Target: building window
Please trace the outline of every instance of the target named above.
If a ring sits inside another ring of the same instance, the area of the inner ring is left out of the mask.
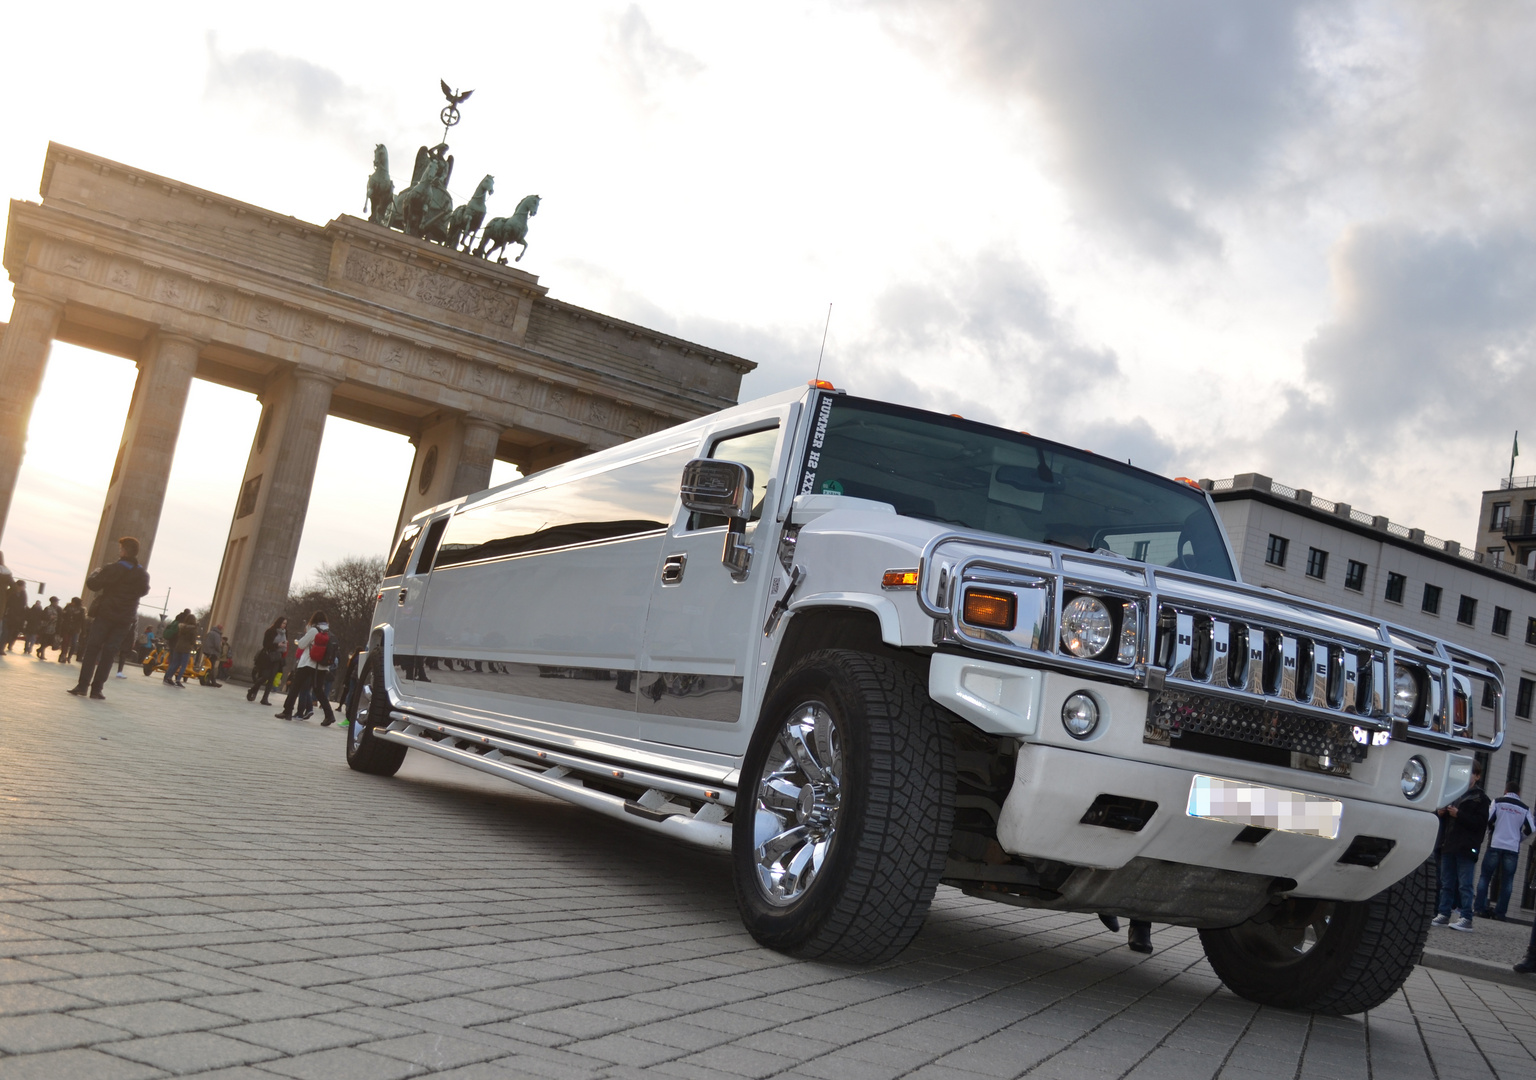
[[[1526,757],[1524,753],[1516,751],[1510,751],[1506,784],[1506,790],[1520,790],[1523,782],[1523,773]]]
[[[1315,548],[1309,548],[1306,572],[1307,576],[1319,579],[1325,578],[1328,559],[1328,552]]]
[[[1400,573],[1388,572],[1385,593],[1385,600],[1395,603],[1402,603],[1406,582],[1406,577]]]
[[[1349,560],[1346,567],[1345,588],[1355,591],[1363,591],[1364,582],[1367,566],[1362,562],[1355,560]]]
[[[1531,711],[1533,690],[1536,690],[1536,683],[1527,678],[1520,678],[1518,685],[1515,712],[1518,718],[1531,719]]]
[[[1486,709],[1493,709],[1495,705],[1495,699],[1492,684],[1484,681],[1482,695],[1482,707]]]
[[[1461,595],[1459,603],[1457,617],[1458,622],[1465,625],[1474,625],[1477,602],[1475,598],[1465,595]]]
[[[1426,613],[1437,615],[1439,611],[1442,591],[1440,587],[1426,583],[1424,587],[1421,609]]]
[[[1507,525],[1509,516],[1510,502],[1501,502],[1492,504],[1492,509],[1489,527],[1490,531],[1500,531]]]
[[[1526,634],[1526,644],[1536,645],[1536,617],[1528,618]]]
[[[1491,631],[1495,635],[1504,636],[1508,635],[1510,617],[1511,613],[1509,609],[1496,606],[1493,615]]]
[[[1288,539],[1274,534],[1269,534],[1265,563],[1279,567],[1284,567],[1288,549]]]

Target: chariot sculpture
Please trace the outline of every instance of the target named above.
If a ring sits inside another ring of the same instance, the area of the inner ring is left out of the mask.
[[[520,261],[527,250],[528,220],[537,213],[540,199],[536,194],[524,197],[511,216],[492,218],[481,231],[487,212],[486,197],[494,193],[494,176],[486,174],[469,200],[456,208],[448,188],[455,163],[446,139],[449,130],[460,121],[459,107],[474,91],[455,92],[444,80],[440,85],[448,104],[439,114],[444,126],[444,138],[436,146],[418,148],[410,185],[397,193],[389,172],[387,147],[380,142],[374,150],[374,168],[366,184],[365,206],[371,223],[394,229],[475,257],[488,258],[495,254],[499,264],[506,265],[506,245],[516,243],[522,248],[514,261]]]

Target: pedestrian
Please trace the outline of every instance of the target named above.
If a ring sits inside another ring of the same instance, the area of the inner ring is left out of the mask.
[[[255,701],[257,693],[261,692],[261,705],[270,705],[269,696],[275,678],[282,668],[287,652],[286,616],[278,616],[264,633],[262,643],[253,660],[251,683],[246,695],[248,701]]]
[[[0,601],[8,597],[9,591],[13,585],[15,580],[14,576],[5,563],[3,552],[0,552]]]
[[[63,612],[58,596],[50,596],[48,606],[42,610],[39,638],[36,654],[39,660],[45,659],[45,650],[55,644],[57,640],[59,622]]]
[[[288,692],[281,713],[275,714],[278,718],[288,720],[293,719],[296,699],[303,690],[313,690],[317,668],[329,662],[329,650],[331,643],[327,618],[323,611],[317,609],[311,616],[305,632],[295,644],[298,650],[298,660],[293,676],[289,682]],[[328,699],[321,696],[318,701],[325,715],[322,727],[334,723],[335,718]]]
[[[203,655],[209,659],[210,669],[207,685],[211,687],[218,687],[222,685],[218,680],[219,676],[219,666],[222,661],[222,648],[223,644],[222,623],[211,627],[204,636],[201,647]]]
[[[342,681],[335,699],[340,706],[344,716],[349,714],[353,696],[356,689],[359,664],[359,658],[366,652],[365,648],[360,646],[351,652],[340,672]]]
[[[119,650],[121,637],[127,630],[131,619],[136,615],[138,600],[149,592],[150,577],[138,560],[139,544],[136,538],[124,537],[119,540],[119,561],[102,566],[87,578],[87,587],[98,592],[87,612],[92,620],[82,652],[81,672],[77,685],[67,692],[79,696],[89,695],[94,700],[104,700],[102,688],[110,672],[112,656]]]
[[[1519,962],[1514,965],[1514,971],[1523,974],[1536,974],[1536,920],[1533,920],[1532,931],[1525,957]]]
[[[1527,805],[1521,800],[1518,780],[1511,779],[1506,785],[1505,794],[1492,802],[1489,826],[1491,836],[1484,856],[1475,899],[1475,907],[1479,915],[1504,921],[1513,889],[1520,846],[1536,830],[1536,821]],[[1489,891],[1495,872],[1502,874],[1498,900],[1490,904]]]
[[[1151,942],[1151,922],[1146,920],[1130,919],[1129,923],[1127,944],[1130,949],[1139,953],[1150,954],[1154,951]],[[1099,913],[1098,917],[1105,927],[1117,934],[1121,926],[1117,916]]]
[[[197,635],[196,620],[188,608],[184,610],[167,629],[168,665],[163,681],[167,686],[184,687],[186,671],[196,644]]]
[[[14,642],[23,636],[28,608],[26,586],[23,580],[14,580],[6,597],[4,620],[4,652],[10,652]]]
[[[1473,931],[1473,882],[1478,853],[1488,822],[1491,802],[1482,788],[1482,765],[1474,760],[1470,788],[1455,804],[1439,809],[1441,833],[1437,849],[1440,854],[1440,890],[1438,912],[1431,924],[1468,932]],[[1462,914],[1459,922],[1450,921],[1453,908]]]
[[[41,632],[43,613],[43,607],[41,601],[37,601],[25,612],[24,623],[25,640],[24,647],[24,655],[30,655],[37,643]]]
[[[79,636],[85,620],[85,612],[80,597],[74,597],[63,609],[59,618],[59,663],[67,663],[71,657],[79,655]]]

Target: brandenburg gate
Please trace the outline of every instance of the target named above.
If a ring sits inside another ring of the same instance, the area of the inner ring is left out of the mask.
[[[407,435],[417,448],[399,512],[403,516],[488,486],[493,460],[507,460],[526,473],[734,404],[749,361],[550,298],[534,275],[348,215],[318,226],[61,145],[49,144],[39,201],[10,203],[2,262],[14,287],[14,311],[0,338],[0,536],[23,459],[28,421],[54,339],[133,360],[138,374],[96,537],[92,567],[115,558],[115,537],[135,535],[151,573],[153,546],[189,389],[195,377],[254,393],[262,409],[238,495],[215,591],[212,620],[225,626],[242,670],[268,622],[285,608],[326,418],[333,415]],[[355,483],[393,502],[399,480],[378,475],[363,463]]]

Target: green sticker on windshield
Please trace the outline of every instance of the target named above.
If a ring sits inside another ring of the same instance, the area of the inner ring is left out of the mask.
[[[839,481],[832,479],[823,482],[820,493],[840,495],[844,492],[843,486]]]

